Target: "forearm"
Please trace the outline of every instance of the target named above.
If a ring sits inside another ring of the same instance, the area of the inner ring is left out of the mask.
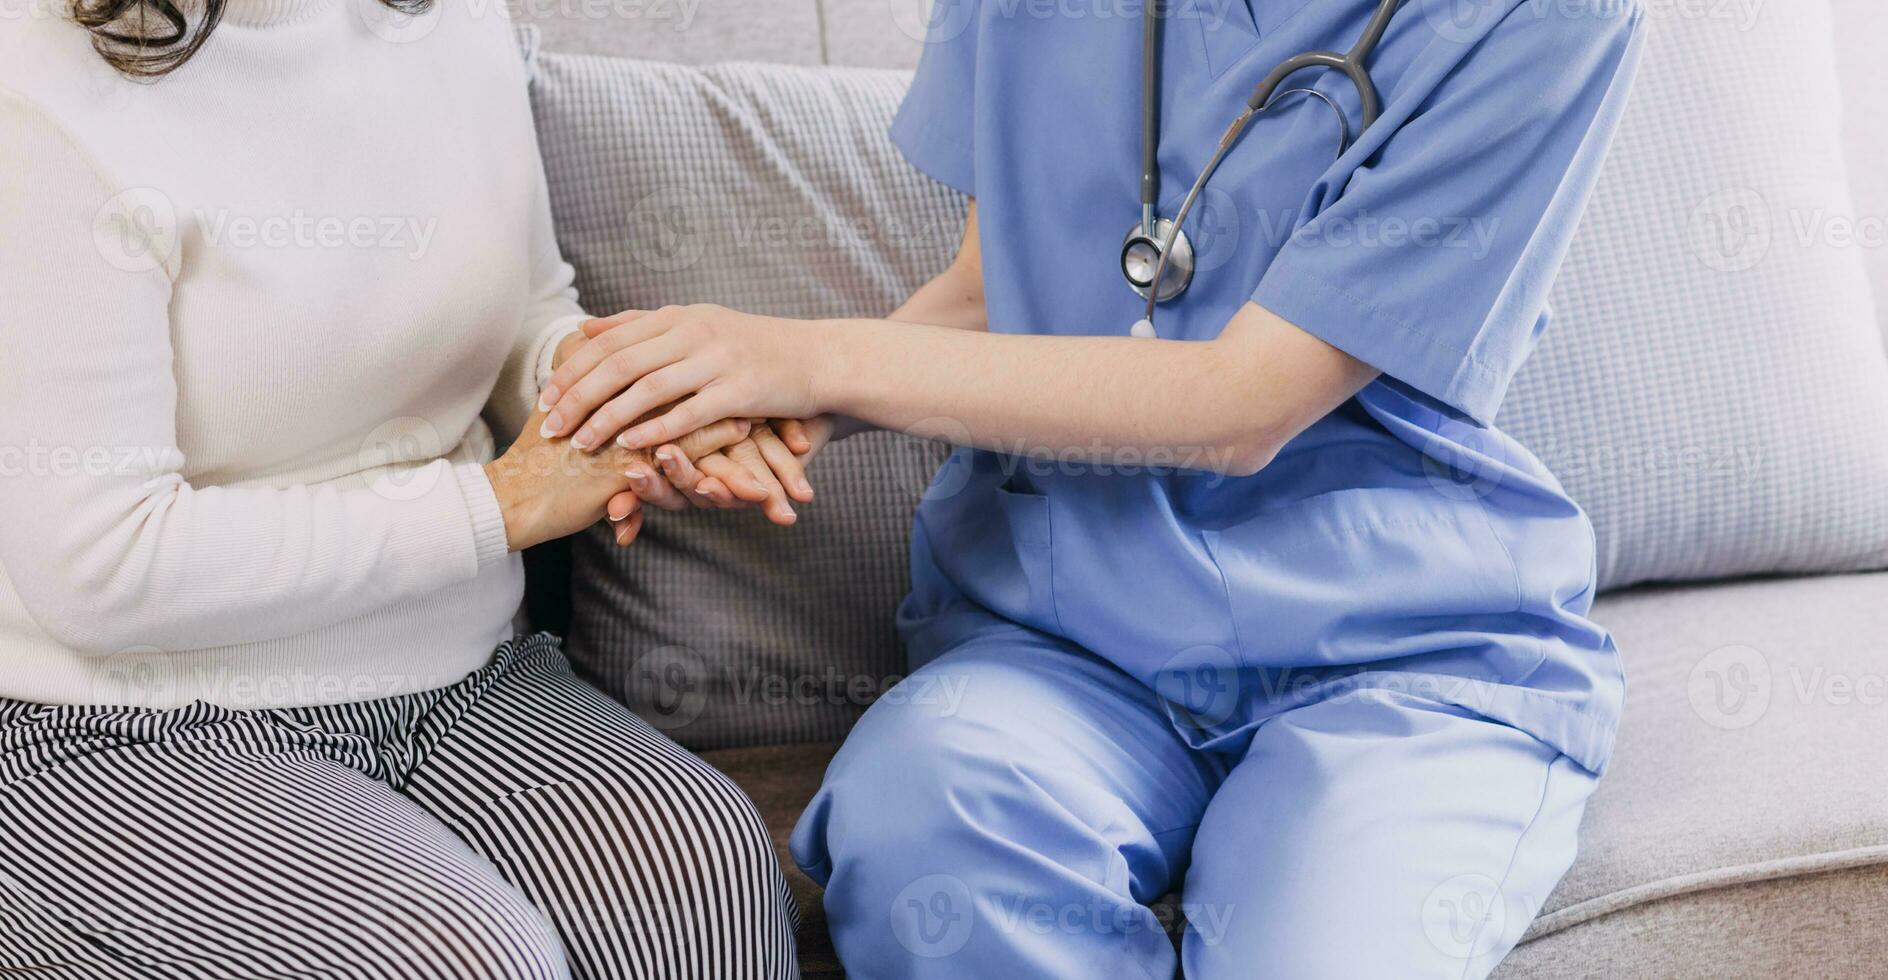
[[[988,322],[980,273],[960,259],[943,273],[925,283],[886,319],[905,324],[924,324],[978,332],[988,331]]]
[[[1276,446],[1264,418],[1253,418],[1245,386],[1260,383],[1248,366],[1230,363],[1217,344],[1119,338],[997,335],[924,325],[889,330],[867,320],[828,323],[833,360],[832,383],[821,387],[821,403],[874,425],[1014,454],[1119,462],[1124,456],[1222,472],[1250,472],[1262,465]]]
[[[1376,370],[1255,304],[1247,303],[1212,342],[1182,342],[1125,338],[983,334],[926,326],[892,329],[867,321],[829,321],[809,325],[826,353],[814,374],[815,397],[824,408],[862,417],[873,424],[1004,452],[1081,460],[1204,469],[1238,475],[1257,472],[1291,439],[1345,402],[1377,375]]]

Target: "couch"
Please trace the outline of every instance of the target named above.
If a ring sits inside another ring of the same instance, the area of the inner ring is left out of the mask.
[[[1700,560],[1698,574],[1681,573],[1686,555],[1642,554],[1638,575],[1619,570],[1593,615],[1616,634],[1627,665],[1630,699],[1613,766],[1593,800],[1583,828],[1580,858],[1497,975],[1504,980],[1608,978],[1888,977],[1888,577],[1888,551],[1845,562],[1839,574],[1811,574],[1814,564],[1787,561],[1735,567],[1731,578],[1710,574],[1723,564]],[[918,59],[919,0],[702,0],[698,3],[520,5],[515,18],[538,27],[542,51],[693,63],[734,60],[908,70]],[[775,835],[806,920],[799,942],[806,976],[842,975],[823,928],[817,887],[793,869],[783,842],[843,733],[843,724],[789,722],[758,738],[718,733],[691,743],[754,797]],[[1888,15],[1875,0],[1837,0],[1834,11],[1845,110],[1842,125],[1855,214],[1888,218],[1888,123],[1881,122],[1888,70],[1874,49],[1888,27]],[[604,601],[566,546],[530,555],[532,618],[599,643],[577,605]],[[638,704],[634,684],[613,683],[624,662],[577,650],[576,659],[599,683]],[[1888,246],[1862,256],[1888,327]],[[879,643],[891,610],[866,608],[866,639]],[[1525,403],[1516,424],[1546,433],[1551,423],[1528,418]],[[1601,539],[1627,540],[1630,531],[1608,523]],[[893,581],[875,583],[874,602],[897,592]],[[1674,519],[1652,506],[1649,524]],[[1888,498],[1886,483],[1865,492]],[[884,565],[862,565],[884,578]]]

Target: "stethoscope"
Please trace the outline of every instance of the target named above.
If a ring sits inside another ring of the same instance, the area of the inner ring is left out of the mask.
[[[1361,100],[1363,132],[1377,120],[1380,109],[1379,97],[1365,64],[1381,40],[1402,0],[1382,0],[1356,44],[1345,55],[1329,51],[1306,52],[1282,62],[1259,83],[1247,101],[1247,107],[1228,127],[1208,163],[1191,186],[1173,220],[1155,216],[1160,180],[1158,165],[1158,86],[1161,50],[1161,18],[1151,1],[1143,16],[1141,217],[1122,240],[1120,267],[1131,288],[1146,301],[1144,316],[1130,331],[1135,337],[1156,337],[1153,323],[1157,304],[1178,297],[1189,287],[1195,271],[1196,255],[1182,227],[1204,186],[1255,116],[1272,108],[1278,98],[1298,93],[1322,101],[1336,113],[1340,127],[1339,157],[1351,143],[1350,122],[1333,98],[1308,87],[1277,91],[1285,79],[1305,69],[1326,68],[1343,72],[1355,86]]]

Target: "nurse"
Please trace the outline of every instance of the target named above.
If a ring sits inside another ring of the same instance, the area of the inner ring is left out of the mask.
[[[1257,119],[1214,176],[1192,233],[1199,269],[1189,290],[1160,308],[1157,340],[1129,337],[1143,305],[1121,276],[1122,233],[1140,213],[1142,20],[1130,0],[1072,0],[1054,5],[939,0],[929,45],[891,134],[915,166],[974,199],[957,261],[886,321],[792,321],[707,307],[629,313],[602,324],[551,381],[552,430],[652,447],[725,416],[810,419],[791,437],[802,452],[865,425],[928,433],[959,443],[921,506],[912,539],[912,591],[899,613],[918,693],[948,677],[962,698],[888,697],[864,714],[793,835],[794,858],[820,883],[840,958],[857,977],[1482,977],[1509,951],[1573,859],[1581,814],[1612,747],[1624,686],[1612,639],[1587,618],[1596,574],[1590,524],[1541,463],[1492,424],[1507,387],[1547,324],[1546,298],[1620,114],[1639,47],[1640,11],[1621,0],[1408,0],[1369,62],[1383,109],[1366,130],[1358,92],[1335,71],[1300,77],[1323,98],[1298,93]],[[1178,0],[1161,6],[1157,207],[1169,217],[1260,77],[1291,54],[1352,46],[1377,0]],[[1172,892],[1187,922],[1177,954],[1155,904]],[[1344,110],[1356,139],[1339,154],[1331,104]]]

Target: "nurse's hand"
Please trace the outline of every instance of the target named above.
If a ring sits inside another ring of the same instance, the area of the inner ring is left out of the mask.
[[[815,369],[824,350],[818,331],[821,322],[754,316],[710,305],[627,312],[584,325],[590,339],[558,366],[545,390],[546,434],[571,436],[576,445],[594,447],[614,438],[624,448],[652,448],[725,418],[810,418],[823,412],[815,391]],[[646,414],[672,401],[675,405],[658,417],[634,424]]]
[[[610,500],[608,513],[619,530],[619,544],[628,544],[635,535],[621,533],[632,526],[627,518],[647,505],[667,510],[759,508],[771,522],[785,527],[798,519],[791,502],[809,502],[814,492],[805,475],[805,465],[831,435],[831,420],[776,420],[771,426],[759,419],[742,421],[745,439],[705,455],[687,445],[695,436],[659,446],[645,461],[630,464],[631,489]],[[622,316],[592,320],[558,344],[553,367],[561,370],[591,339],[624,320]],[[582,433],[572,444],[593,452],[609,443]],[[547,419],[539,434],[545,438],[574,427]],[[539,411],[552,407],[556,389],[547,385]]]

